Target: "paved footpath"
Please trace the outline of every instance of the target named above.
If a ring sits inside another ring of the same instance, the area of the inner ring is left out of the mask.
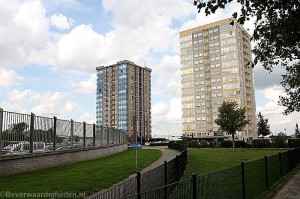
[[[300,168],[282,187],[272,196],[268,199],[300,199]]]
[[[178,155],[181,153],[178,151],[170,149],[166,146],[157,146],[155,147],[142,147],[145,149],[157,149],[161,150],[162,154],[162,156],[157,161],[153,163],[149,166],[141,171],[143,172],[148,171],[154,168],[159,166],[165,162],[163,161],[168,161],[176,157],[176,155]]]
[[[163,161],[168,161],[176,157],[176,155],[178,155],[181,153],[178,151],[170,149],[166,146],[157,146],[153,147],[149,146],[150,147],[144,146],[143,145],[143,149],[157,149],[161,151],[162,152],[162,156],[156,161],[146,168],[141,171],[142,173],[150,170],[154,168],[159,166],[165,162]],[[85,197],[85,199],[93,198],[94,197],[98,195],[104,191],[106,190],[102,190],[101,192],[95,193],[90,196]],[[126,179],[122,181],[115,184],[116,185],[121,183],[136,175],[137,174],[134,174],[132,175]],[[114,186],[113,184],[112,188]]]

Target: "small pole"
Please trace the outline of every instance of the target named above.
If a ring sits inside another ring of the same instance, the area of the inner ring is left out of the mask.
[[[0,149],[2,149],[3,148],[2,143],[2,136],[3,122],[3,110],[4,109],[0,108]]]
[[[167,165],[167,161],[164,161],[164,185],[167,185],[168,183],[168,172]],[[164,186],[164,198],[168,198],[168,190],[167,186]]]
[[[140,195],[141,191],[141,173],[139,172],[137,172],[137,177],[136,175],[137,179],[137,189],[138,199],[141,199],[141,193]]]
[[[70,135],[71,141],[70,139],[71,148],[73,148],[74,138],[74,122],[71,118],[71,130]]]
[[[86,148],[86,122],[83,122],[83,148]]]
[[[193,173],[192,176],[192,195],[193,197],[191,198],[196,199],[197,199],[197,177],[195,173]]]
[[[35,114],[33,113],[31,113],[30,127],[30,131],[29,144],[29,153],[32,153],[33,151],[33,142],[34,126]]]
[[[288,156],[289,166],[289,171],[293,170],[292,169],[291,160],[291,151],[289,148],[288,152]]]
[[[268,165],[267,156],[264,157],[265,165],[265,171],[266,185],[266,189],[268,190],[269,189],[269,185],[268,170]]]
[[[241,162],[241,167],[242,181],[242,199],[245,199],[246,198],[245,191],[245,173],[244,166],[244,162]]]
[[[280,173],[280,177],[282,177],[282,159],[281,152],[279,152],[279,165]]]
[[[97,125],[93,124],[93,146],[95,146],[95,138],[96,126]]]
[[[53,149],[55,152],[56,148],[56,141],[57,143],[56,136],[57,131],[56,133],[57,127],[57,119],[54,115],[54,120],[53,129],[54,127],[53,132]]]

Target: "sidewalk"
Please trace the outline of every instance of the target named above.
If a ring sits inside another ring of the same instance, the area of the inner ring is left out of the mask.
[[[280,187],[278,191],[270,197],[268,198],[271,199],[300,199],[300,169],[298,169],[298,170],[284,185]]]
[[[146,168],[141,171],[144,172],[145,172],[150,170],[154,168],[159,166],[165,162],[163,161],[168,161],[176,157],[176,155],[180,155],[180,152],[175,150],[169,149],[168,146],[158,146],[154,147],[148,146],[150,147],[142,147],[145,149],[157,149],[161,151],[162,152],[162,156],[156,161]]]

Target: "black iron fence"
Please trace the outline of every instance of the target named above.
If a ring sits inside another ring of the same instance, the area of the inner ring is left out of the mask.
[[[296,148],[282,153],[280,153],[250,162],[243,162],[239,165],[212,173],[199,176],[194,175],[189,179],[169,184],[150,190],[135,194],[124,198],[128,199],[208,199],[221,199],[225,198],[236,199],[252,199],[257,198],[264,192],[269,189],[273,185],[282,177],[288,173],[300,163],[300,148]]]
[[[133,176],[127,180],[122,182],[111,188],[89,197],[87,198],[94,199],[111,199],[130,198],[134,198],[132,195],[136,198],[140,196],[142,192],[146,192],[148,190],[153,189],[157,187],[166,187],[158,190],[159,194],[163,194],[170,193],[172,189],[177,187],[164,186],[170,184],[177,182],[182,176],[185,170],[187,161],[187,152],[185,149],[181,154],[176,156],[175,158],[169,161],[165,161],[164,164],[145,172],[137,172],[135,176]]]
[[[59,150],[95,147],[103,147],[127,142],[127,136],[126,132],[117,129],[100,126],[93,124],[88,124],[84,122],[76,122],[72,120],[66,120],[58,119],[55,117],[51,118],[39,116],[31,113],[31,115],[4,111],[0,107],[0,143],[1,155],[12,154],[18,154]]]

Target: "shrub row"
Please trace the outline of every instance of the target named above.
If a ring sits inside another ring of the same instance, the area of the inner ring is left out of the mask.
[[[300,147],[300,139],[289,139],[287,140],[282,137],[281,137],[276,138],[271,140],[267,139],[256,139],[251,141],[253,142],[249,143],[246,143],[248,142],[237,140],[239,141],[235,141],[235,147],[238,148],[293,148]],[[199,148],[210,147],[214,147],[213,143],[208,143],[207,141],[203,140],[199,142],[200,141],[194,140],[190,140],[187,142],[183,142],[186,147],[191,148]],[[232,141],[226,140],[221,142],[220,147],[225,148],[232,148]]]

